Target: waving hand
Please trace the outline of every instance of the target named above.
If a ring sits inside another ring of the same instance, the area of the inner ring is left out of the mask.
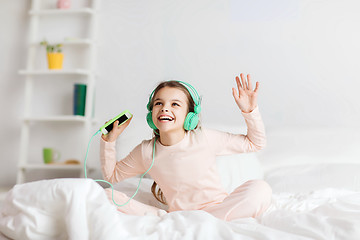
[[[232,88],[233,97],[234,97],[236,103],[242,112],[248,113],[252,111],[256,108],[257,104],[257,97],[259,86],[259,82],[256,82],[256,85],[254,90],[252,90],[252,88],[251,77],[249,73],[246,80],[243,73],[240,74],[241,80],[241,82],[239,76],[236,76],[236,81],[238,89],[238,93],[235,88]]]

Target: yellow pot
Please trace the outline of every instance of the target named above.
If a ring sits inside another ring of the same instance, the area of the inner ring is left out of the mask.
[[[63,61],[64,56],[63,53],[60,53],[56,52],[54,53],[47,53],[48,67],[50,69],[62,69]]]

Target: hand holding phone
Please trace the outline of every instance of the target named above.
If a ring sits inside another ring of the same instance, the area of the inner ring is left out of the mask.
[[[131,120],[133,115],[128,111],[126,110],[104,124],[99,130],[103,133],[102,138],[106,141],[115,141],[117,138],[124,130],[129,124]]]

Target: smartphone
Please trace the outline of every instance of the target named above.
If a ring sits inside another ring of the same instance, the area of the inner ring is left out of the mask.
[[[113,123],[118,120],[119,122],[119,126],[123,124],[127,121],[132,117],[132,114],[127,110],[126,110],[121,113],[105,124],[100,128],[100,131],[105,135],[109,133],[113,128]]]

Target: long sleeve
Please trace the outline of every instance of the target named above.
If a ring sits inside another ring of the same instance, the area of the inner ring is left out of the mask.
[[[210,145],[214,150],[216,155],[224,155],[242,153],[250,152],[254,152],[258,151],[262,149],[266,146],[266,140],[265,129],[258,107],[256,107],[252,112],[248,113],[242,113],[243,117],[244,116],[247,127],[247,135],[239,134],[235,134],[222,132],[214,130],[206,130],[206,134],[208,141]]]
[[[116,153],[115,142],[107,142],[102,139],[100,141],[100,156],[102,172],[104,179],[112,183],[120,181],[137,175],[145,172],[142,159],[142,145],[140,144],[133,149],[125,158],[119,161],[116,160]]]

